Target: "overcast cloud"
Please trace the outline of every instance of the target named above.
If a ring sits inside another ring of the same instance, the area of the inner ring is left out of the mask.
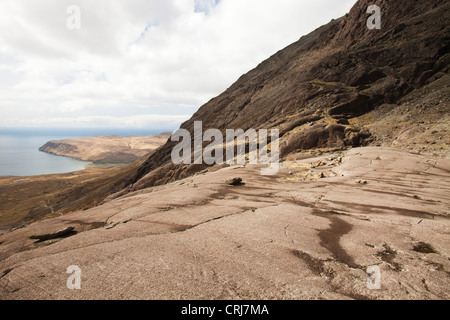
[[[347,13],[356,0],[113,0],[0,0],[0,127],[91,127],[175,129],[204,103],[222,92],[242,75],[273,54],[318,27]],[[71,4],[81,8],[81,30],[71,30],[67,26],[67,9]]]

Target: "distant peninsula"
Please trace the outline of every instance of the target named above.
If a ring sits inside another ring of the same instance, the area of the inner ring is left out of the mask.
[[[131,163],[151,152],[167,142],[171,135],[168,131],[161,134],[145,136],[131,136],[125,137],[112,135],[110,136],[100,136],[49,141],[38,150],[55,155],[68,157],[84,161],[90,161],[99,164],[126,164]]]

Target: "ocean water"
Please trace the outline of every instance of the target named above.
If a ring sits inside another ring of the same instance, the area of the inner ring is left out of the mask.
[[[117,135],[121,136],[144,135],[160,133],[143,130],[104,129],[104,130],[93,129],[87,130],[77,130],[55,129],[51,130],[21,129],[0,129],[0,176],[27,176],[47,174],[65,173],[82,170],[91,165],[91,162],[86,162],[64,157],[52,155],[39,151],[40,147],[49,141],[71,138],[86,137],[102,135]]]

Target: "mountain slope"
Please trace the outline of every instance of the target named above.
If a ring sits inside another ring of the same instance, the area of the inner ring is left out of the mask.
[[[169,157],[174,143],[169,142],[146,157],[101,180],[84,182],[54,196],[45,205],[58,213],[61,207],[79,212],[40,221],[0,235],[0,299],[297,299],[449,299],[448,282],[450,249],[448,245],[450,173],[448,154],[449,104],[449,4],[442,1],[375,1],[382,9],[382,29],[369,31],[366,27],[368,1],[359,1],[347,16],[333,21],[276,54],[242,77],[221,95],[206,104],[182,127],[192,131],[193,121],[202,120],[204,128],[280,128],[283,160],[279,172],[272,176],[259,175],[262,165],[216,166],[183,180],[204,169],[205,165],[174,165]],[[82,290],[67,290],[68,266],[77,266],[82,272]],[[369,274],[379,267],[381,291],[371,289]],[[35,242],[36,235],[59,235],[61,230],[73,230],[62,237]],[[240,176],[245,184],[230,187],[225,181]],[[119,191],[98,207],[97,200]],[[378,146],[342,150],[367,143]],[[439,156],[425,155],[418,152],[435,153]],[[401,150],[377,145],[412,149]],[[324,151],[335,152],[313,156]]]
[[[280,142],[282,159],[298,159],[358,146],[372,145],[403,148],[412,152],[449,157],[450,97],[449,52],[450,28],[447,22],[450,17],[450,3],[443,1],[377,1],[359,0],[348,14],[323,26],[277,53],[240,78],[224,92],[204,105],[181,127],[193,132],[193,121],[203,121],[203,128],[232,129],[239,128],[267,129],[278,128],[281,134]],[[119,172],[63,190],[50,198],[45,195],[45,199],[59,212],[69,213],[87,209],[130,192],[179,180],[206,169],[207,165],[173,165],[170,155],[176,143],[168,141],[162,147]],[[366,25],[368,5],[376,3],[382,11],[382,30],[369,30]],[[26,221],[36,221],[50,212],[45,206],[40,205],[27,213]],[[14,206],[11,200],[7,205]]]
[[[102,299],[248,300],[347,299],[449,299],[448,283],[450,249],[448,245],[450,173],[450,160],[409,153],[391,148],[365,147],[342,152],[339,163],[333,164],[329,156],[284,163],[276,176],[259,175],[259,166],[234,166],[179,181],[175,183],[134,192],[92,209],[35,223],[23,228],[0,235],[0,299],[65,299],[69,300]],[[70,275],[66,270],[73,265],[82,269],[81,290],[68,290],[66,285]],[[369,266],[379,266],[381,275],[381,291],[367,288]],[[65,237],[43,241],[30,239],[34,235],[51,234],[67,228],[74,228],[73,232]],[[311,168],[317,175],[337,172],[337,176],[315,180],[302,180]],[[224,181],[235,176],[243,177],[244,186],[227,186]],[[314,168],[315,161],[325,161],[327,165]],[[369,183],[365,184],[354,183],[361,179]]]
[[[372,1],[362,0],[357,2],[347,15],[320,28],[274,55],[243,76],[222,94],[205,104],[181,127],[193,131],[193,121],[203,121],[203,128],[232,129],[280,128],[282,156],[313,150],[344,148],[369,144],[390,145],[405,131],[420,125],[423,138],[410,148],[422,150],[425,146],[441,155],[447,155],[449,143],[445,138],[449,122],[449,75],[450,3],[438,0],[428,1]],[[130,190],[166,183],[204,169],[203,165],[175,166],[170,162],[170,154],[175,143],[169,142],[147,159],[132,179],[133,185]],[[382,11],[382,29],[369,30],[366,26],[367,7],[372,4],[379,5]],[[436,138],[433,127],[437,126],[442,141],[430,147],[428,137]],[[430,95],[434,99],[428,107]],[[387,113],[391,114],[390,118],[385,117]]]

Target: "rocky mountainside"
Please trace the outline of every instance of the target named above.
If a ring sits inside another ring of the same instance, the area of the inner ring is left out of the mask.
[[[411,1],[359,0],[348,14],[321,27],[271,57],[243,76],[223,93],[202,106],[181,128],[193,131],[193,121],[203,121],[203,128],[230,129],[263,129],[279,128],[281,136],[281,150],[283,158],[366,145],[396,146],[447,157],[450,142],[448,138],[449,118],[449,79],[450,3],[441,0],[421,1]],[[171,163],[170,155],[175,143],[170,141],[145,161],[130,180],[128,191],[158,185],[182,178],[204,169],[202,165],[176,166]],[[368,18],[367,7],[373,3],[381,7],[381,29],[369,29],[366,24]]]
[[[438,0],[421,1],[378,1],[359,0],[348,14],[323,26],[277,53],[240,78],[224,92],[201,107],[181,128],[188,129],[192,134],[194,121],[203,121],[203,129],[280,129],[281,160],[294,160],[366,145],[402,148],[414,153],[449,157],[450,98],[449,51],[450,35],[450,3]],[[175,165],[171,160],[171,153],[176,143],[169,141],[147,156],[101,179],[89,179],[53,195],[45,194],[45,203],[51,203],[54,210],[65,214],[94,207],[106,200],[148,187],[161,185],[191,176],[206,169],[207,165]],[[367,25],[367,8],[374,3],[381,8],[381,29],[368,30]],[[24,222],[36,221],[46,216],[47,208],[38,204],[28,213],[24,211]],[[5,197],[8,214],[14,215],[16,196]],[[9,183],[5,183],[4,190],[9,190]]]
[[[79,174],[51,178],[39,176],[27,182],[9,178],[0,180],[0,192],[13,215],[0,217],[0,299],[264,299],[449,299],[450,250],[448,243],[450,192],[449,123],[450,2],[433,0],[406,1],[360,0],[345,17],[332,21],[279,52],[242,77],[223,93],[200,108],[182,127],[193,133],[194,121],[203,121],[203,129],[280,129],[281,169],[273,176],[260,175],[262,165],[174,165],[170,154],[176,143],[169,141],[146,157],[122,168],[92,168]],[[366,25],[368,4],[381,7],[381,30],[369,30]],[[73,265],[82,271],[81,290],[69,290],[67,273]],[[17,208],[27,225],[3,231],[1,225],[17,223]],[[378,289],[369,285],[374,268],[379,270]],[[45,199],[36,191],[48,193]],[[27,203],[16,197],[29,197]]]

